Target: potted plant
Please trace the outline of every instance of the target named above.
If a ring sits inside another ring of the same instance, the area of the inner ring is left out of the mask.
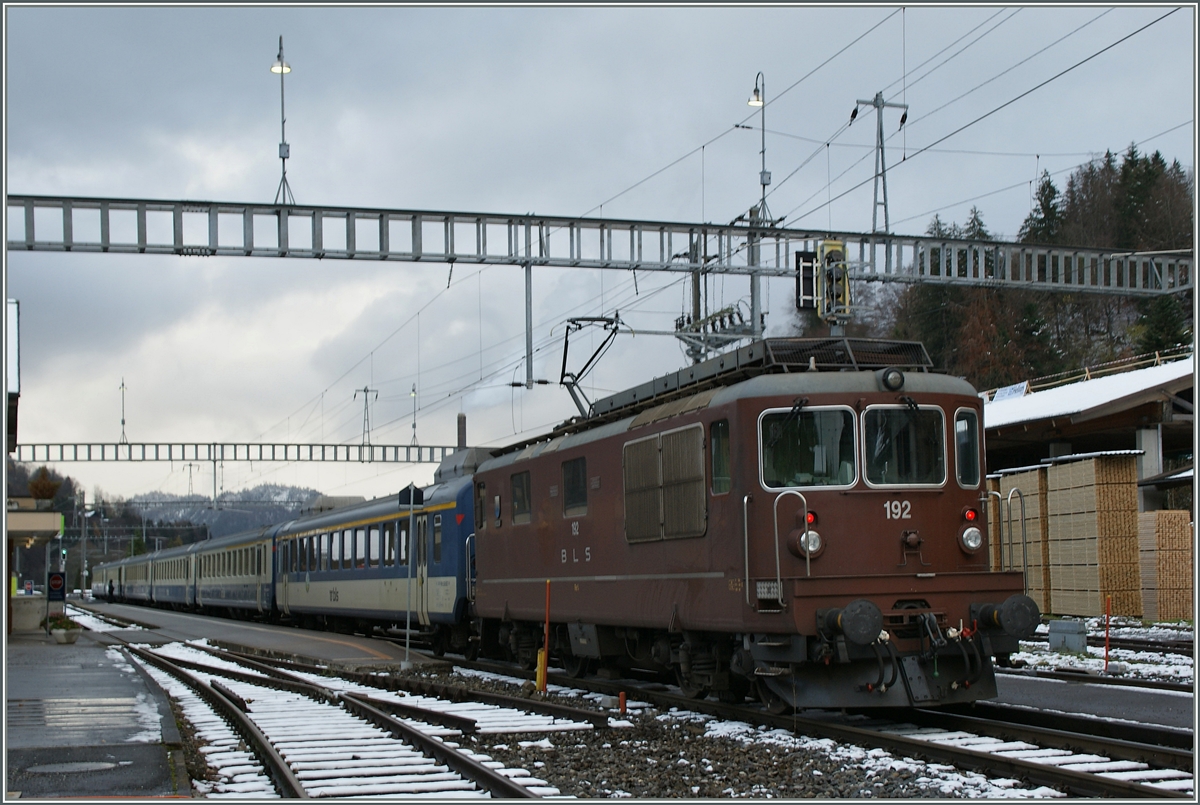
[[[48,628],[57,643],[62,644],[73,644],[82,631],[82,626],[64,613],[58,612],[51,614],[43,620],[41,625]]]

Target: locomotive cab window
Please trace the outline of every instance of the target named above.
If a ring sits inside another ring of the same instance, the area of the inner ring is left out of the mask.
[[[512,488],[512,522],[515,525],[531,523],[530,480],[530,472],[526,471],[511,476]]]
[[[711,487],[713,494],[720,494],[730,492],[731,486],[729,425],[728,420],[720,420],[712,424],[710,429],[712,482]]]
[[[863,416],[866,480],[873,485],[917,485],[934,486],[942,484],[946,481],[944,423],[943,411],[936,407],[924,407],[906,406],[869,407]]]
[[[977,412],[970,409],[959,409],[955,415],[955,437],[956,471],[958,481],[961,486],[971,488],[978,487],[980,480],[980,444]]]
[[[767,411],[761,416],[759,425],[762,481],[765,488],[831,486],[850,486],[856,479],[854,428],[854,415],[850,409],[802,408],[798,402],[797,407]]]
[[[587,491],[586,460],[585,456],[562,463],[564,516],[579,516],[587,514]]]

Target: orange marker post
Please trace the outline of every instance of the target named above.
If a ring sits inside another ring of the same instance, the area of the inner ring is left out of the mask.
[[[548,658],[550,631],[550,579],[546,580],[546,595],[545,618],[543,646],[539,652],[537,678],[537,687],[540,692],[545,693],[548,668]]]

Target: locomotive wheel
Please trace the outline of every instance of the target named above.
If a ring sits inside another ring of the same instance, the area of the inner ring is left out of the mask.
[[[479,658],[480,652],[480,641],[476,640],[468,640],[467,644],[463,651],[464,658],[468,661],[473,661]]]
[[[590,669],[590,658],[584,657],[579,657],[571,653],[567,653],[562,658],[563,666],[568,676],[578,679],[585,677]]]
[[[743,704],[750,690],[750,685],[748,681],[741,677],[733,677],[730,681],[730,688],[726,690],[717,691],[718,700],[723,703],[730,704]]]
[[[683,696],[690,699],[702,699],[706,697],[709,691],[707,686],[696,682],[690,677],[684,675],[682,671],[677,670],[676,675],[677,683]]]
[[[760,701],[768,712],[774,715],[782,715],[787,714],[793,711],[792,706],[770,688],[765,680],[760,679],[755,681],[755,688]]]

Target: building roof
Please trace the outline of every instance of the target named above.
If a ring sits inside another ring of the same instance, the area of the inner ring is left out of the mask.
[[[1195,369],[1194,355],[1186,359],[1065,385],[995,402],[986,402],[984,408],[984,425],[988,430],[1056,418],[1068,418],[1075,423],[1128,409],[1156,399],[1166,399],[1192,386]]]

